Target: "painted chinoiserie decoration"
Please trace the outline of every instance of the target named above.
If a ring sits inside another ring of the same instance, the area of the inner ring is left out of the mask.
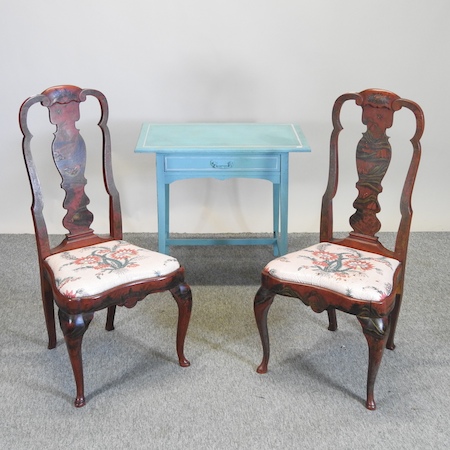
[[[268,371],[269,341],[267,322],[269,308],[277,294],[297,298],[317,312],[328,311],[329,330],[335,331],[337,327],[336,310],[355,315],[360,323],[368,344],[369,352],[366,405],[368,409],[375,410],[374,387],[384,348],[395,349],[394,339],[403,293],[407,252],[412,215],[411,198],[421,153],[420,139],[424,129],[424,117],[421,108],[415,103],[388,91],[376,89],[369,89],[359,93],[344,94],[336,100],[332,113],[333,127],[330,144],[330,159],[328,185],[322,199],[320,231],[320,243],[307,248],[287,254],[268,263],[262,272],[262,282],[254,300],[254,312],[263,347],[263,359],[257,370],[260,374]],[[410,110],[415,118],[415,132],[406,145],[411,148],[409,153],[402,149],[401,158],[407,158],[407,170],[405,179],[398,180],[402,187],[400,198],[400,220],[393,248],[382,243],[377,233],[382,225],[377,215],[380,211],[379,195],[382,191],[382,182],[390,164],[392,150],[386,130],[392,126],[395,112],[403,108]],[[342,129],[340,114],[342,106],[346,101],[352,101],[362,108],[362,121],[367,127],[356,148],[357,188],[358,193],[353,205],[356,211],[350,218],[350,225],[352,229],[346,237],[336,237],[333,228],[333,201],[338,190],[339,158],[356,156],[339,149],[339,136]]]
[[[377,217],[377,213],[381,211],[377,196],[382,192],[382,182],[391,161],[391,147],[385,129],[392,127],[394,112],[390,106],[395,97],[387,95],[372,94],[363,108],[362,119],[367,128],[358,144],[356,154],[356,165],[359,179],[356,184],[359,194],[353,205],[357,211],[351,216],[350,223],[355,232],[374,236],[381,229],[381,224]]]

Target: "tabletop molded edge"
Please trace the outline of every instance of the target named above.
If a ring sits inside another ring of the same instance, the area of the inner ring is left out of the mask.
[[[142,124],[138,141],[134,151],[137,153],[181,153],[192,152],[197,153],[209,150],[219,152],[254,152],[311,152],[311,149],[305,136],[301,128],[298,124],[290,123],[261,123],[257,122],[245,123],[241,122],[231,123],[207,123],[203,122],[195,123],[160,123],[146,122]],[[215,145],[171,145],[155,145],[149,146],[144,144],[151,126],[173,127],[190,126],[207,127],[209,126],[214,127],[223,125],[224,127],[237,125],[248,126],[256,125],[257,126],[290,126],[294,134],[300,145],[270,145],[266,144],[262,145],[247,146]]]

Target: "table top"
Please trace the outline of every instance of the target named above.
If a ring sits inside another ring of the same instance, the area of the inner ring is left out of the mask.
[[[188,152],[225,151],[242,152],[247,151],[270,152],[311,152],[310,147],[299,125],[291,124],[243,123],[206,123],[162,124],[144,123],[135,150],[139,153],[167,153]]]

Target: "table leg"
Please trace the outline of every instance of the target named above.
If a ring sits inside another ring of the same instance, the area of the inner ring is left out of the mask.
[[[276,256],[280,256],[279,240],[280,232],[280,185],[274,181],[273,186],[273,237],[277,240],[273,247],[274,255]]]
[[[158,225],[158,251],[161,253],[167,254],[167,248],[166,241],[168,237],[169,231],[169,184],[166,184],[164,178],[164,160],[161,155],[157,155],[156,167],[157,169],[157,203]]]
[[[288,177],[288,154],[281,154],[280,190],[279,194],[280,202],[280,231],[278,241],[278,246],[280,255],[285,255],[288,251]]]

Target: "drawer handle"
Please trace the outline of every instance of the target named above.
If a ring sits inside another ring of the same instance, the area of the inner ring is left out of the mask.
[[[231,161],[225,164],[220,164],[212,160],[210,162],[211,167],[212,167],[215,169],[225,169],[232,168],[233,166],[233,162]]]

